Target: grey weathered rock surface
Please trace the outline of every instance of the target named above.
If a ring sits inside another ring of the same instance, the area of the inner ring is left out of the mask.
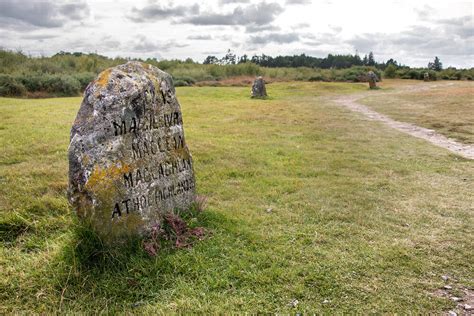
[[[376,86],[376,82],[378,81],[378,77],[377,76],[373,71],[369,71],[367,74],[370,89],[374,89],[378,86]]]
[[[263,98],[267,96],[266,88],[264,79],[260,76],[256,78],[252,86],[251,95],[252,98]]]
[[[176,97],[171,76],[155,67],[140,62],[127,62],[129,63],[105,70],[86,88],[83,101],[72,128],[69,152],[69,200],[79,217],[86,221],[90,222],[95,231],[108,243],[118,240],[127,235],[144,235],[155,225],[159,223],[164,212],[189,208],[195,198],[195,183],[192,158],[185,141],[180,106]]]

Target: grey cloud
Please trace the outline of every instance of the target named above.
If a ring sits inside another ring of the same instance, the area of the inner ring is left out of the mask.
[[[286,0],[286,4],[289,5],[303,5],[310,4],[313,2],[310,0]]]
[[[156,51],[160,49],[160,46],[156,43],[149,41],[142,40],[142,41],[136,43],[132,46],[132,50],[139,52],[151,52]]]
[[[240,3],[248,3],[251,1],[249,0],[219,0],[219,4],[223,5],[227,4]]]
[[[470,38],[474,36],[474,17],[469,15],[461,17],[448,19],[443,19],[436,21],[440,24],[445,28],[445,32],[449,34],[454,34],[458,36],[463,39]]]
[[[256,33],[264,31],[276,31],[280,30],[280,27],[272,25],[263,25],[249,24],[251,25],[247,25],[245,29],[246,33]]]
[[[284,44],[299,41],[300,37],[297,33],[270,33],[266,34],[257,36],[251,36],[250,39],[250,43],[255,44],[261,44],[265,45],[269,43],[275,43]]]
[[[301,23],[299,23],[293,26],[292,28],[295,29],[307,28],[310,27],[310,24],[305,22]]]
[[[343,28],[340,26],[331,25],[329,26],[332,31],[336,33],[340,33],[341,32]]]
[[[80,2],[78,3],[67,3],[59,6],[58,8],[60,13],[64,16],[70,19],[79,20],[80,20],[85,16],[89,15],[89,8],[86,2]]]
[[[176,40],[160,41],[152,41],[140,34],[130,45],[133,51],[143,53],[150,53],[160,51],[168,51],[174,48],[181,48],[189,46],[189,44],[178,43]]]
[[[225,52],[219,51],[203,51],[202,54],[209,55],[214,55],[225,54]]]
[[[174,17],[183,17],[189,15],[195,15],[199,13],[199,5],[195,4],[191,6],[182,6],[168,7],[151,3],[141,9],[135,8],[137,7],[132,8],[131,13],[126,17],[130,20],[137,23],[154,21],[159,18],[164,19]]]
[[[245,7],[239,6],[234,9],[231,13],[219,13],[211,12],[203,13],[198,16],[193,16],[182,19],[181,22],[199,25],[263,25],[271,23],[284,9],[277,3],[272,3],[262,2],[262,3],[251,5]]]
[[[374,35],[364,34],[366,35],[358,35],[346,41],[346,42],[350,44],[357,50],[363,52],[368,52],[373,50],[381,39],[379,34],[379,36],[378,40]]]
[[[415,9],[415,11],[420,19],[423,20],[427,20],[431,18],[434,14],[435,12],[434,8],[428,5],[424,5],[423,7],[419,9]]]
[[[220,36],[216,36],[216,38],[222,41],[231,41],[233,38],[233,36],[229,35],[218,35]]]
[[[333,45],[340,46],[341,42],[342,42],[338,34],[341,33],[332,29],[333,31],[334,32],[314,33],[302,33],[301,36],[302,40],[303,38],[303,43],[304,43],[313,47],[315,46],[328,45]]]
[[[187,39],[192,40],[212,40],[212,36],[208,35],[190,35],[192,36],[188,36]]]
[[[90,12],[88,5],[85,1],[81,1],[74,3],[67,3],[59,4],[55,1],[49,0],[31,1],[0,0],[0,25],[7,28],[16,29],[51,28],[60,27],[72,21],[82,20],[88,16]]]
[[[23,39],[30,40],[40,40],[49,39],[57,37],[57,35],[49,34],[27,34],[19,36]]]
[[[118,40],[109,35],[104,35],[100,40],[101,46],[106,48],[109,49],[117,49],[121,47],[121,42]]]
[[[439,30],[444,32],[448,35],[455,35],[461,38],[469,38],[474,36],[474,17],[470,15],[445,19],[437,18],[436,10],[428,5],[424,5],[422,9],[416,9],[417,14],[421,22],[429,23],[435,27],[441,28]]]
[[[383,33],[365,34],[347,40],[347,43],[351,44],[354,48],[362,52],[373,51],[382,54],[396,56],[402,54],[432,56],[430,55],[470,56],[474,55],[474,36],[467,37],[463,34],[450,32],[451,25],[447,24],[432,28],[421,26],[412,26],[410,30],[398,33],[388,34]],[[457,31],[461,30],[458,27]]]

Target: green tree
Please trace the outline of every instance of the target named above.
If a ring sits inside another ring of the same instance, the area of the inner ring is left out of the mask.
[[[236,54],[234,54],[229,48],[227,52],[227,53],[220,61],[221,64],[224,65],[235,64],[236,62]]]
[[[390,63],[386,68],[384,71],[384,77],[389,78],[395,78],[396,76],[397,67],[392,63]]]
[[[218,62],[218,58],[214,56],[207,56],[203,63],[204,64],[217,64]]]
[[[391,58],[386,62],[386,66],[389,66],[391,64],[397,67],[398,67],[398,65],[397,61],[392,58]]]
[[[435,71],[441,71],[442,69],[442,64],[437,56],[435,56],[435,58],[433,62],[428,63],[428,68]]]
[[[373,53],[372,51],[369,53],[367,65],[370,66],[375,66],[375,62]]]
[[[368,59],[367,55],[364,55],[364,57],[362,61],[363,66],[364,65],[368,65]]]
[[[245,53],[244,55],[240,57],[238,64],[239,62],[239,64],[248,62],[249,60],[247,55]]]

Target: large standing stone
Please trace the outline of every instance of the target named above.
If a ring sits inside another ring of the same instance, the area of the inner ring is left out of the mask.
[[[367,74],[368,79],[369,83],[369,88],[372,89],[377,89],[376,82],[378,81],[378,77],[377,76],[373,71],[369,71]]]
[[[105,70],[86,88],[83,101],[71,130],[71,140],[69,150],[69,200],[79,217],[89,222],[97,233],[108,243],[128,235],[143,235],[150,231],[153,226],[159,223],[164,212],[189,208],[195,198],[195,183],[192,158],[185,141],[181,111],[175,92],[171,76],[157,68],[147,64],[138,62],[129,63]]]
[[[251,97],[254,98],[263,98],[267,97],[266,86],[265,88],[265,83],[264,79],[260,76],[256,78],[252,86]]]

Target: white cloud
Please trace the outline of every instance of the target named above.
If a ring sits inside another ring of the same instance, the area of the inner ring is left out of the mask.
[[[384,1],[368,0],[351,1],[339,0],[310,1],[306,0],[218,0],[186,1],[136,0],[131,6],[129,1],[83,0],[42,0],[26,1],[0,0],[0,41],[2,46],[9,49],[21,49],[26,53],[51,55],[59,51],[74,51],[95,52],[113,57],[117,56],[171,58],[202,60],[211,52],[224,54],[230,47],[239,55],[265,54],[270,55],[302,53],[322,57],[328,53],[339,54],[353,53],[357,50],[362,54],[373,51],[377,60],[393,58],[407,65],[424,66],[437,54],[445,66],[473,67],[473,7],[471,1],[388,0]]]

